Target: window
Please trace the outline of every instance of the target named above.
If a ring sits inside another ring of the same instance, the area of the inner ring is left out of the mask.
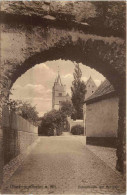
[[[59,96],[62,96],[62,93],[59,93]]]

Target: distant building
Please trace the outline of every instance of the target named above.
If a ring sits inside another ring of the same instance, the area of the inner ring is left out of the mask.
[[[113,87],[108,80],[105,80],[92,95],[85,100],[84,109],[84,121],[86,140],[88,144],[102,145],[105,146],[105,145],[110,146],[116,147],[117,134],[118,124],[118,102],[119,100],[116,92]]]
[[[55,80],[54,85],[52,89],[52,109],[54,109],[58,110],[60,107],[60,103],[63,101],[71,101],[71,98],[67,92],[66,94],[66,85],[64,85],[62,84],[60,75],[59,72]],[[86,82],[86,90],[85,99],[86,99],[90,96],[96,91],[97,87],[91,76],[90,77]]]
[[[58,75],[56,79],[55,80],[54,85],[52,89],[52,109],[54,109],[58,110],[60,107],[61,102],[64,101],[68,101],[66,100],[70,101],[71,99],[71,98],[67,92],[66,94],[66,85],[63,85],[61,81],[60,75],[58,72]]]
[[[96,91],[97,87],[91,76],[90,77],[86,82],[85,85],[86,83],[86,90],[85,99],[86,99],[90,96]]]

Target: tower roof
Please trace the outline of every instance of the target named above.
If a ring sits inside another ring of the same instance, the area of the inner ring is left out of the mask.
[[[61,78],[59,74],[59,72],[57,78],[56,82],[61,85],[62,85]]]
[[[85,84],[88,85],[89,81],[90,82],[94,83],[95,87],[96,85],[94,81],[91,76],[90,76],[88,80],[87,80]]]
[[[55,80],[55,83],[53,84],[57,84],[62,86],[61,78],[58,70],[58,75]]]

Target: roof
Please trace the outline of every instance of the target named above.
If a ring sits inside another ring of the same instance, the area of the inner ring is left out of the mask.
[[[88,80],[86,81],[85,85],[88,85],[89,82],[93,82],[96,87],[96,85],[94,81],[91,76],[90,76]]]
[[[62,85],[61,79],[58,71],[58,75],[55,81],[55,83],[60,84],[58,85]]]
[[[66,96],[70,96],[68,92],[66,95]]]
[[[85,102],[92,102],[100,99],[104,99],[103,98],[108,96],[109,98],[109,93],[111,95],[115,94],[115,89],[114,88],[108,80],[105,80],[97,89],[92,95],[85,100]]]

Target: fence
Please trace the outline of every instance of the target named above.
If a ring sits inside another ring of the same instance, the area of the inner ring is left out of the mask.
[[[3,140],[4,165],[24,151],[24,150],[36,140],[38,136],[38,131],[37,127],[33,126],[31,123],[24,119],[23,118],[12,111],[9,111],[8,107],[4,107],[3,110],[2,118],[3,134],[4,139]]]

